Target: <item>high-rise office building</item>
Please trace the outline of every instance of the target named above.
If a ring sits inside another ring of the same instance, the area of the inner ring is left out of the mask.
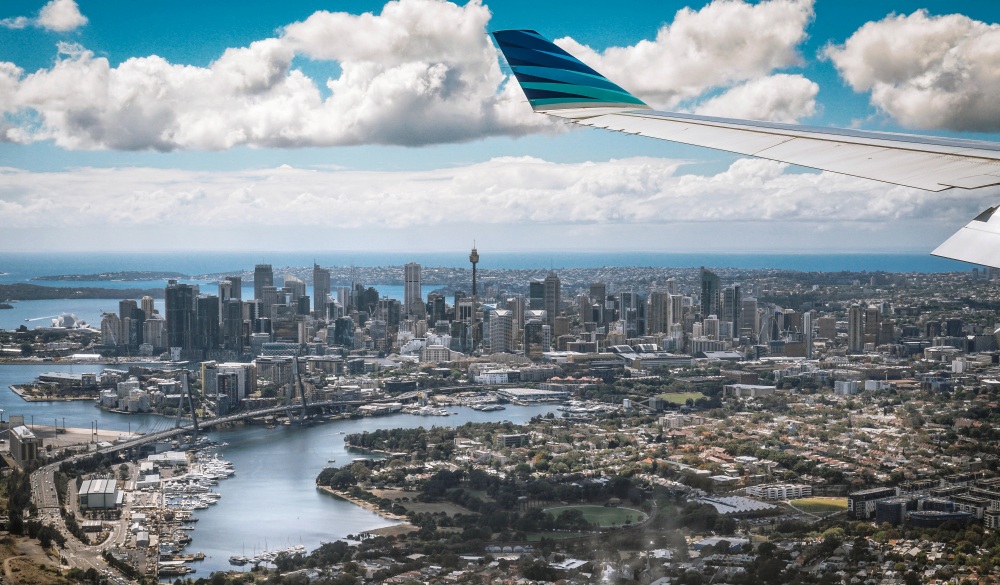
[[[739,321],[737,325],[737,333],[741,335],[745,332],[749,332],[749,337],[756,337],[759,332],[758,309],[757,299],[753,297],[743,297],[741,303]]]
[[[238,300],[242,300],[242,277],[238,276],[228,276],[223,279],[230,283],[231,293],[231,297]]]
[[[189,285],[179,284],[174,280],[169,280],[165,292],[165,305],[168,348],[179,348],[183,352],[188,352],[193,348],[195,315],[194,310],[195,288]]]
[[[411,262],[404,265],[404,300],[403,305],[405,315],[416,320],[425,318],[426,314],[426,306],[422,298],[421,281],[421,268],[420,264]]]
[[[506,309],[497,309],[492,314],[490,318],[490,351],[494,353],[512,353],[514,349],[513,341],[514,329],[514,325],[513,312]]]
[[[848,353],[861,353],[864,349],[864,310],[859,305],[855,304],[848,309]]]
[[[702,335],[712,340],[720,340],[720,321],[715,315],[711,315],[702,320]]]
[[[329,269],[322,268],[314,262],[313,275],[313,312],[316,317],[324,319],[327,317],[327,306],[331,291],[331,273]]]
[[[286,304],[279,297],[279,290],[274,286],[264,286],[261,291],[261,311],[260,318],[273,318],[273,306],[280,304]]]
[[[284,279],[283,286],[281,290],[286,293],[286,302],[281,304],[294,304],[298,299],[307,295],[307,285],[303,280],[291,275],[287,275]]]
[[[648,304],[648,310],[647,327],[649,334],[668,333],[670,322],[670,295],[667,291],[655,290],[650,292]]]
[[[529,282],[528,309],[541,310],[545,308],[545,286],[544,281],[533,280]]]
[[[644,295],[634,292],[625,292],[620,294],[620,301],[621,309],[620,314],[622,319],[625,323],[625,332],[626,339],[640,337],[646,335],[646,304]]]
[[[813,311],[810,310],[803,313],[802,321],[803,323],[803,339],[805,346],[805,356],[808,360],[812,358],[813,350],[813,338],[814,334],[813,325]]]
[[[355,343],[355,325],[353,320],[349,317],[342,317],[335,320],[334,325],[334,336],[331,345],[341,346],[349,350],[354,349]]]
[[[607,298],[607,287],[606,283],[596,282],[590,284],[589,293],[590,298],[593,303],[599,303],[603,305]]]
[[[559,314],[561,306],[561,301],[560,280],[553,270],[550,272],[543,281],[544,293],[544,304],[542,308],[546,311],[546,323],[552,328],[554,328],[555,319]]]
[[[150,319],[154,317],[155,311],[155,302],[152,296],[144,296],[141,300],[141,308],[143,312],[146,319]]]
[[[201,295],[195,298],[195,331],[194,348],[206,351],[218,349],[221,345],[221,331],[218,317],[221,311],[218,297],[214,295]]]
[[[720,312],[721,288],[721,279],[714,273],[702,267],[700,271],[701,277],[701,312],[702,316],[713,315],[719,316]]]
[[[832,341],[837,339],[836,322],[836,318],[831,316],[823,316],[816,320],[818,327],[818,336]]]
[[[122,331],[121,319],[116,313],[103,313],[101,325],[101,344],[110,347],[116,347],[121,344]]]
[[[143,343],[142,330],[143,323],[145,319],[145,315],[135,300],[129,299],[119,301],[119,316],[121,324],[119,344],[132,348],[136,348]]]
[[[273,272],[271,264],[259,264],[255,266],[254,277],[254,298],[260,300],[264,300],[263,294],[265,287],[270,287],[274,285]]]
[[[877,307],[871,306],[865,310],[864,337],[864,344],[872,343],[876,347],[880,342],[879,336],[880,330],[880,313]]]
[[[429,312],[429,319],[430,323],[445,322],[447,313],[446,300],[444,296],[436,293],[433,293],[428,296],[427,304]]]
[[[720,321],[731,323],[734,331],[738,337],[738,332],[740,321],[740,314],[742,309],[741,296],[741,290],[739,285],[734,285],[723,288],[722,292],[722,297]]]
[[[222,325],[222,344],[225,349],[239,353],[243,351],[244,345],[242,308],[242,304],[240,300],[230,298],[222,303],[222,312],[223,316]]]
[[[669,320],[670,324],[679,324],[683,323],[684,311],[684,296],[671,294],[670,297],[670,307]]]
[[[540,319],[529,319],[524,326],[524,339],[522,344],[524,355],[530,359],[535,360],[541,359],[543,352],[549,349],[542,344],[544,343],[543,328],[545,325]]]

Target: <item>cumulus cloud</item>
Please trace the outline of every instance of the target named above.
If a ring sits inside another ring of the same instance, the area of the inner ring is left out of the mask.
[[[687,8],[678,11],[672,23],[661,26],[654,40],[644,40],[632,46],[611,48],[598,52],[567,37],[555,42],[619,84],[656,107],[672,109],[713,89],[726,88],[765,76],[775,70],[801,64],[801,57],[796,47],[806,39],[806,28],[813,18],[813,0],[770,0],[755,4],[717,0],[697,11]],[[794,90],[801,94],[801,81],[787,76],[771,78],[768,83],[759,83],[752,89],[759,94],[767,88],[776,91]],[[811,110],[812,105],[799,105],[799,111]],[[786,116],[790,109],[776,111],[778,116]],[[715,107],[721,109],[722,103],[735,101],[732,96]],[[758,110],[760,117],[770,117],[768,112]],[[769,101],[757,95],[758,103]]]
[[[35,26],[57,32],[66,32],[74,30],[86,24],[88,20],[80,11],[78,6],[74,0],[52,0],[43,6],[36,18],[30,18],[23,16],[13,17],[0,20],[0,26],[12,29],[21,29],[31,26]]]
[[[129,58],[116,67],[84,47],[62,43],[54,66],[23,76],[13,89],[0,86],[0,104],[8,114],[34,111],[42,120],[35,128],[8,124],[3,133],[6,140],[49,140],[68,149],[225,149],[240,145],[271,147],[371,144],[418,145],[469,140],[492,135],[520,135],[556,127],[544,117],[532,115],[519,91],[505,86],[493,46],[484,32],[490,11],[476,0],[461,7],[441,0],[400,0],[387,3],[379,15],[317,12],[304,21],[287,26],[278,37],[260,40],[246,47],[229,49],[208,67],[173,64],[158,56]],[[340,63],[340,76],[324,81],[330,95],[324,96],[316,82],[291,65],[297,55]]]
[[[303,227],[376,230],[394,229],[433,230],[456,220],[455,214],[441,210],[461,210],[461,222],[489,230],[489,226],[604,225],[715,223],[720,226],[740,222],[806,222],[834,227],[850,223],[874,225],[927,218],[964,224],[996,198],[997,190],[971,197],[967,194],[932,193],[827,173],[785,173],[786,165],[759,159],[739,159],[722,172],[707,176],[682,174],[682,161],[640,157],[600,162],[560,163],[525,157],[499,158],[456,168],[376,173],[357,171],[280,167],[272,169],[217,172],[146,168],[81,169],[40,174],[13,169],[0,170],[0,229],[69,228],[100,231],[166,225],[207,232],[222,224],[256,238],[260,228]]]
[[[962,15],[931,16],[923,9],[908,15],[891,15],[880,21],[866,23],[842,44],[828,46],[822,54],[833,62],[841,76],[856,92],[870,92],[870,100],[873,105],[903,125],[914,128],[993,132],[1000,130],[1000,70],[996,65],[1000,60],[1000,25],[981,22]]]
[[[695,113],[715,116],[786,122],[794,122],[816,114],[816,104],[815,99],[820,87],[816,83],[800,75],[776,74],[744,82],[726,91],[722,94],[705,101],[694,108]]]

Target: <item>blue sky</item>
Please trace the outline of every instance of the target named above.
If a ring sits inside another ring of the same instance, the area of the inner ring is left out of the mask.
[[[999,198],[996,190],[935,195],[673,144],[592,130],[567,130],[531,113],[514,87],[506,87],[484,31],[530,27],[568,47],[584,46],[601,72],[661,108],[832,125],[1000,140],[1000,106],[994,105],[996,55],[982,49],[999,43],[1000,6],[990,2],[903,2],[811,1],[727,2],[505,2],[453,5],[433,0],[386,2],[135,2],[54,0],[0,3],[0,247],[4,249],[113,249],[125,245],[154,252],[194,248],[311,250],[365,249],[441,251],[477,240],[480,247],[508,251],[545,248],[674,251],[927,251]],[[642,46],[653,55],[648,66],[634,64]],[[900,42],[894,53],[880,46]],[[959,88],[948,85],[961,72]]]

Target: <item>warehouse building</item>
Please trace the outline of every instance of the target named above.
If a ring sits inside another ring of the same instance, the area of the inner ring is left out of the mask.
[[[79,504],[81,509],[114,509],[121,506],[123,499],[123,493],[118,490],[115,479],[94,479],[92,480],[85,480],[81,485],[79,491]]]

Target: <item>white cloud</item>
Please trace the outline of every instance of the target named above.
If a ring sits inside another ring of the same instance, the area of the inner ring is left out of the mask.
[[[802,61],[796,47],[806,39],[806,28],[813,18],[813,0],[771,0],[753,4],[741,1],[716,0],[697,11],[686,8],[678,11],[672,23],[663,25],[654,40],[644,40],[629,47],[611,47],[600,53],[569,38],[558,39],[556,43],[620,85],[656,107],[673,108],[712,89],[725,88],[767,75],[774,70],[798,65]],[[771,79],[772,85],[788,79]]]
[[[304,21],[287,26],[281,36],[230,49],[207,67],[173,64],[158,56],[130,58],[113,68],[106,59],[76,45],[61,44],[56,65],[24,76],[13,89],[0,85],[0,101],[9,122],[17,113],[36,112],[42,124],[7,127],[6,140],[52,140],[62,147],[76,149],[227,149],[235,146],[278,147],[378,144],[414,145],[465,141],[492,135],[515,135],[557,129],[547,118],[533,115],[523,104],[524,96],[509,87],[497,92],[503,81],[495,51],[484,31],[490,12],[476,0],[461,7],[441,0],[400,0],[387,3],[380,15],[318,12]],[[324,82],[332,94],[325,98],[314,80],[291,66],[295,55],[339,61],[341,75]]]
[[[57,32],[68,32],[87,24],[88,20],[80,11],[78,6],[74,0],[52,0],[42,7],[37,17],[33,19],[23,16],[13,17],[0,20],[0,26],[12,29],[23,29],[30,25]]]
[[[880,21],[866,23],[841,45],[828,46],[822,53],[833,62],[842,77],[858,92],[870,92],[871,103],[903,125],[915,128],[933,128],[963,131],[1000,131],[1000,70],[996,65],[1000,60],[1000,25],[983,23],[962,15],[930,16],[924,9],[909,15],[891,15]]]
[[[462,167],[421,171],[371,172],[281,167],[272,169],[217,172],[146,168],[82,169],[47,174],[0,168],[0,233],[40,232],[86,234],[90,245],[113,247],[122,233],[153,234],[169,229],[172,241],[192,241],[207,249],[218,245],[261,247],[258,235],[310,232],[332,238],[342,233],[365,234],[404,233],[420,241],[437,238],[457,223],[516,247],[520,234],[547,233],[557,239],[560,233],[591,233],[588,246],[620,245],[622,234],[666,234],[685,230],[712,235],[713,246],[752,241],[798,227],[805,233],[831,233],[827,240],[812,240],[837,249],[870,249],[872,242],[844,236],[861,232],[909,231],[905,236],[930,249],[997,199],[997,190],[969,193],[932,193],[827,173],[811,174],[785,173],[786,165],[758,159],[739,159],[724,171],[708,176],[680,174],[681,161],[645,158],[566,164],[524,157],[495,159]],[[213,240],[222,225],[227,230],[224,242]],[[806,243],[785,241],[781,245],[799,250]],[[929,222],[939,230],[912,229]]]
[[[0,20],[0,26],[11,29],[21,29],[25,28],[31,24],[31,19],[23,16],[16,17],[11,17]]]
[[[816,83],[800,75],[776,74],[747,81],[728,90],[722,94],[697,105],[693,112],[700,114],[716,116],[783,122],[793,122],[816,114],[816,104],[815,99],[820,87]]]
[[[86,24],[88,20],[80,11],[75,0],[52,0],[41,9],[37,19],[38,25],[49,30],[63,32],[73,30]]]

